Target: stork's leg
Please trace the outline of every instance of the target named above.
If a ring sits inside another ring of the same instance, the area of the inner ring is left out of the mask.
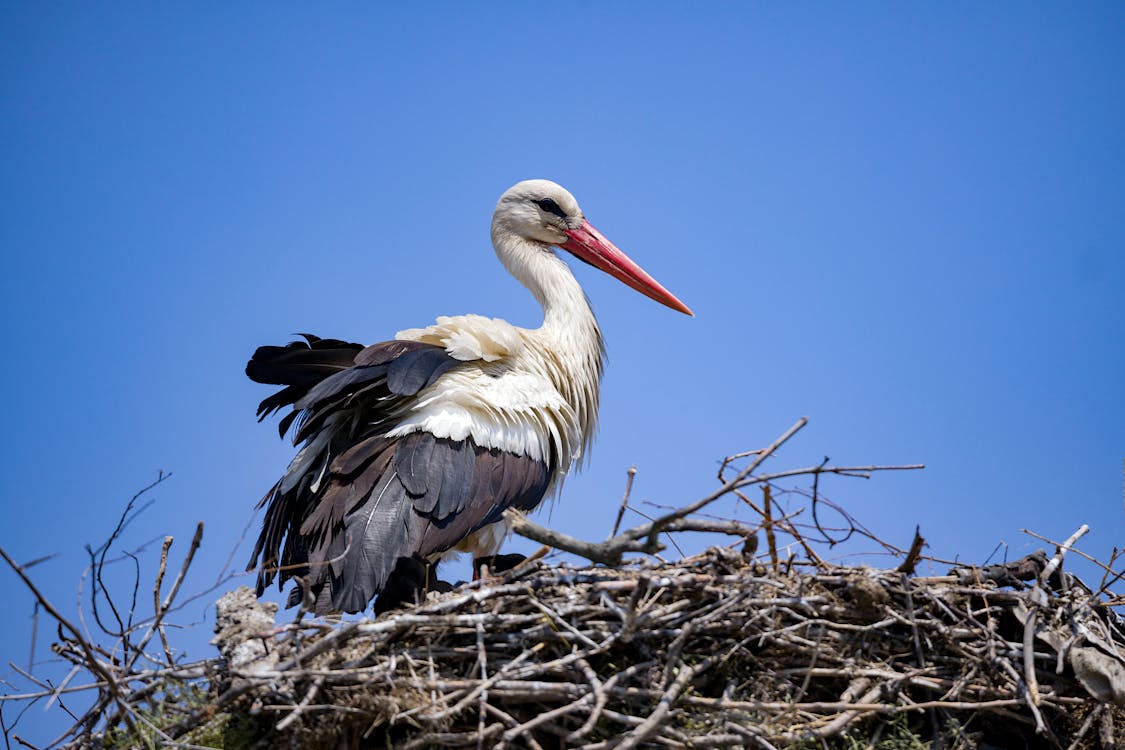
[[[448,593],[454,589],[454,584],[442,580],[437,577],[437,570],[438,566],[436,562],[428,564],[427,591],[434,591],[440,593]]]
[[[424,561],[414,557],[400,557],[393,571],[383,589],[374,602],[374,611],[376,615],[400,607],[413,605],[422,602],[429,590],[444,593],[452,590],[452,585],[437,578],[437,564]]]
[[[481,570],[486,565],[489,573],[494,575],[500,573],[513,569],[526,560],[527,556],[516,553],[489,556],[475,558],[473,562],[473,580],[478,580],[481,576]]]
[[[427,567],[424,562],[415,558],[403,556],[399,558],[390,576],[374,602],[373,609],[376,615],[407,605],[416,603],[424,590],[427,579]]]

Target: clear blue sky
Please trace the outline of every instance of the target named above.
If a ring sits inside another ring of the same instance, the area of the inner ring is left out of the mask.
[[[694,320],[666,310],[584,265],[575,269],[593,301],[610,348],[600,435],[587,471],[569,481],[548,522],[585,538],[607,534],[631,463],[639,467],[633,498],[679,504],[711,491],[718,458],[764,445],[803,414],[813,421],[775,464],[926,462],[926,472],[828,483],[826,490],[881,535],[905,545],[918,523],[936,555],[982,561],[1001,541],[1017,556],[1039,545],[1018,533],[1021,526],[1063,538],[1085,521],[1094,528],[1083,547],[1101,556],[1125,540],[1121,475],[1125,448],[1125,6],[1119,3],[765,4],[433,4],[424,11],[362,6],[48,4],[0,5],[0,299],[6,324],[1,380],[6,398],[0,543],[20,561],[59,553],[33,570],[48,595],[72,613],[86,544],[104,540],[128,496],[163,469],[175,474],[126,535],[127,546],[172,533],[180,553],[198,519],[207,529],[189,591],[216,579],[258,500],[292,453],[253,413],[267,389],[244,380],[242,367],[252,348],[304,331],[372,343],[443,314],[483,313],[533,327],[540,321],[532,299],[497,264],[488,242],[489,213],[502,190],[522,178],[549,177],[571,188],[594,223],[696,311]],[[26,663],[32,600],[12,574],[2,572],[4,658]],[[33,708],[25,722],[45,734],[62,718]],[[205,624],[186,637],[194,657],[207,655]],[[202,602],[179,621],[204,619]]]

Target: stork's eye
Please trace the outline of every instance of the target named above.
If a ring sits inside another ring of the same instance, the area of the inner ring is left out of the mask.
[[[541,209],[565,219],[566,218],[566,214],[554,200],[550,198],[543,199],[534,201]]]

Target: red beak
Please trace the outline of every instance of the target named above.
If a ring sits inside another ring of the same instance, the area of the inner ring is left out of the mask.
[[[585,222],[581,227],[571,230],[566,230],[569,240],[558,246],[572,253],[578,258],[609,274],[639,292],[673,309],[692,316],[692,311],[641,268],[589,223]]]

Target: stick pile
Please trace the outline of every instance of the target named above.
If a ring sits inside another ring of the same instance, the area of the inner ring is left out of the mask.
[[[584,542],[512,516],[515,532],[592,561],[587,567],[548,563],[538,553],[508,573],[483,579],[374,620],[331,622],[307,619],[303,612],[279,624],[276,609],[242,586],[219,599],[215,627],[218,656],[187,664],[177,661],[162,624],[175,593],[160,597],[168,541],[154,588],[154,616],[129,621],[109,646],[92,643],[38,592],[23,568],[7,558],[59,625],[55,653],[75,666],[64,681],[27,692],[0,696],[0,723],[11,702],[68,701],[72,693],[94,694],[92,704],[53,745],[77,748],[180,747],[351,749],[378,748],[736,748],[1113,748],[1125,730],[1125,625],[1118,613],[1125,598],[1110,591],[1125,579],[1116,551],[1097,587],[1089,587],[1061,566],[1086,527],[1059,545],[1011,563],[981,567],[951,565],[945,576],[915,576],[924,546],[920,534],[907,551],[881,541],[836,507],[845,527],[827,530],[816,514],[831,505],[818,489],[819,478],[916,467],[812,467],[769,474],[754,472],[804,421],[766,448],[734,457],[749,462],[729,479],[733,458],[723,462],[716,492],[599,543]],[[895,569],[835,565],[816,552],[841,542],[840,534],[864,536],[900,559]],[[674,533],[727,534],[737,541],[676,562],[656,557]],[[758,514],[754,522],[700,513],[722,497]],[[778,502],[777,496],[795,492],[811,502],[811,513]],[[812,476],[812,491],[786,489],[780,479]],[[763,494],[754,500],[744,490],[754,484]]]
[[[1098,747],[1125,718],[1125,635],[1120,622],[1069,575],[1058,576],[1062,590],[1020,585],[1020,576],[1036,580],[1049,564],[1044,554],[992,569],[960,569],[947,576],[926,579],[863,568],[773,571],[723,547],[673,565],[632,564],[615,569],[538,566],[485,585],[474,585],[380,620],[329,627],[292,623],[264,641],[246,631],[218,643],[226,653],[251,639],[261,650],[233,669],[228,662],[209,664],[217,699],[171,726],[180,741],[200,745],[221,735],[228,743],[254,737],[259,747],[459,747],[604,748],[817,746],[814,741],[910,734],[925,742],[941,736],[945,747]],[[220,611],[246,616],[250,593],[245,589],[230,594]]]

